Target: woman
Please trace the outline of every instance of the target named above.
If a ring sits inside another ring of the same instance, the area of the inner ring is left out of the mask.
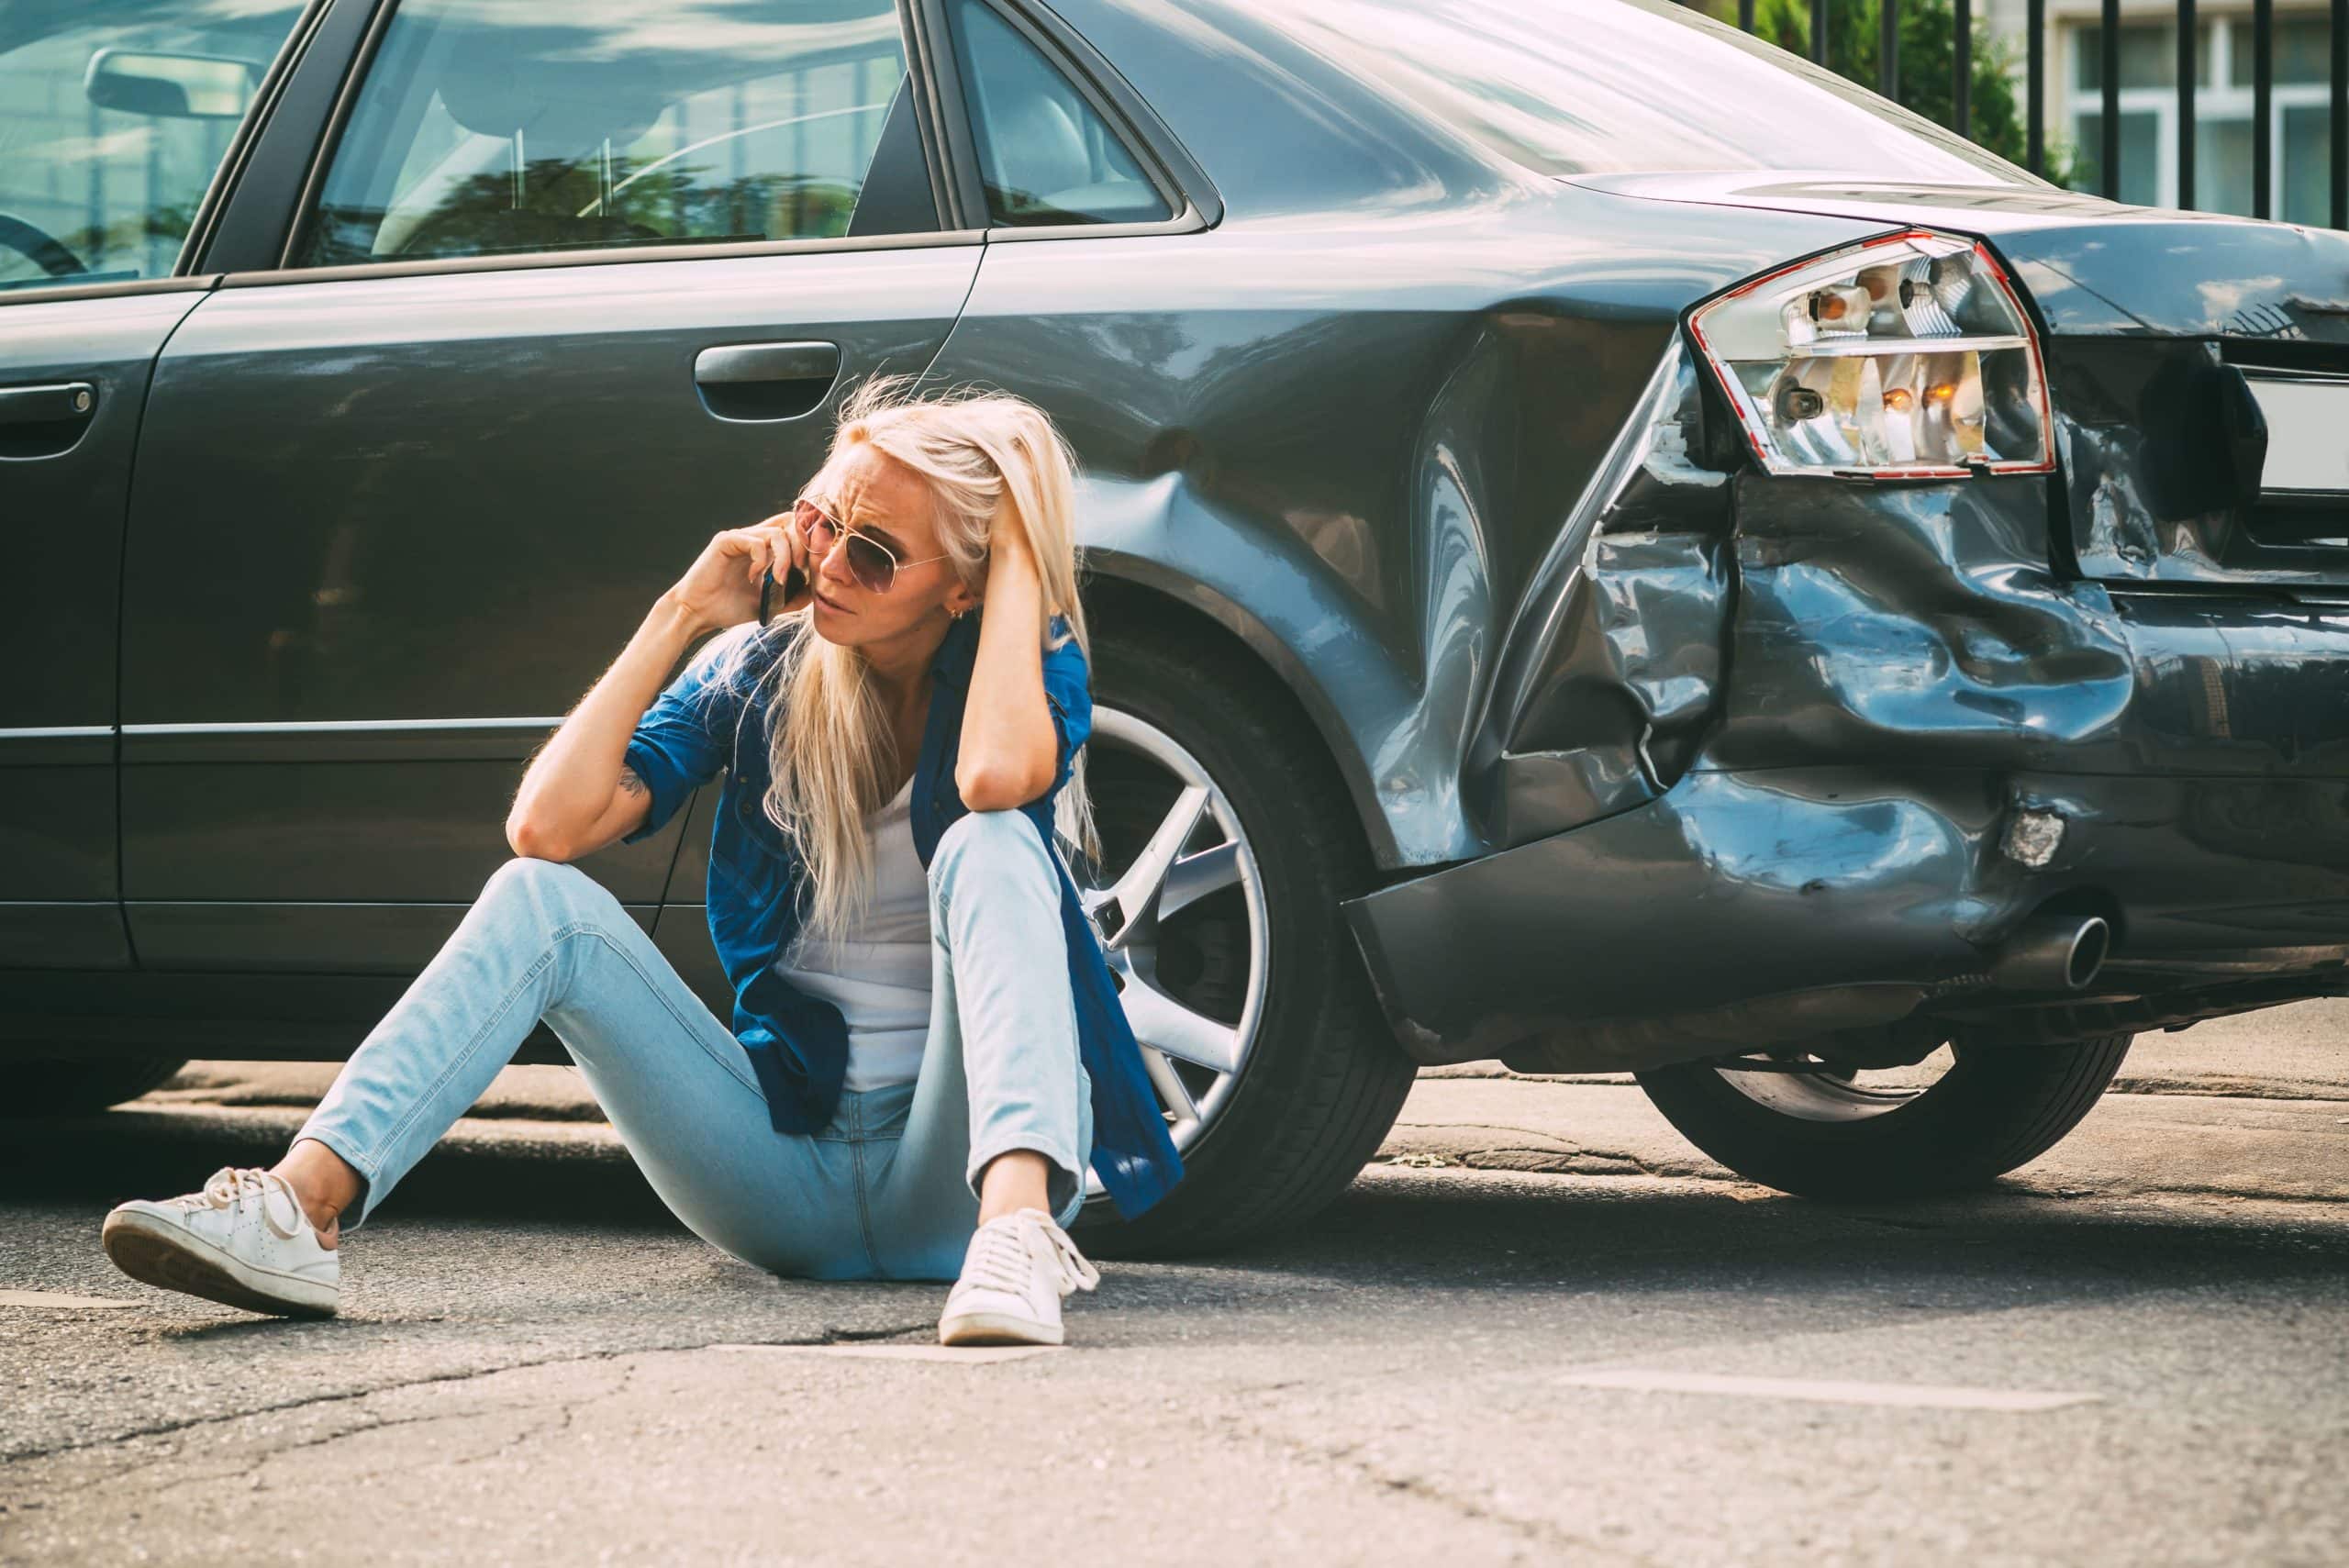
[[[1063,804],[1072,839],[1098,855],[1075,755],[1091,729],[1083,610],[1076,595],[1073,460],[1041,410],[999,393],[914,398],[907,376],[867,382],[843,404],[825,464],[790,512],[717,534],[527,769],[507,826],[513,848],[447,943],[359,1048],[273,1167],[223,1167],[195,1194],[117,1206],[103,1227],[108,1255],[139,1279],[267,1313],[330,1315],[339,1302],[340,1246],[485,1087],[541,1018],[562,1040],[651,1185],[688,1228],[721,1250],[781,1275],[953,1279],[938,1329],[942,1343],[1062,1342],[1061,1298],[1098,1280],[1068,1235],[1090,1163],[1121,1212],[1140,1213],[1173,1185],[1181,1166],[1052,830]],[[654,833],[721,767],[707,884],[707,921],[736,995],[731,1029],[710,1013],[610,894],[569,862]],[[659,683],[698,637],[719,631],[664,691]],[[757,619],[765,589],[791,591],[771,625]]]

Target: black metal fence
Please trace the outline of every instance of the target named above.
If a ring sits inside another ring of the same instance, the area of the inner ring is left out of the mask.
[[[2118,200],[2132,172],[2143,187],[2144,170],[2128,165],[2123,142],[2122,12],[2119,0],[2102,0],[2096,33],[2094,189]],[[2250,0],[2250,217],[2274,217],[2276,177],[2276,0]],[[2200,132],[2197,118],[2198,94],[2207,89],[2196,0],[2174,0],[2176,54],[2171,191],[2160,204],[2195,209]],[[2349,229],[2349,0],[2328,0],[2329,44],[2325,78],[2326,223]],[[2049,172],[2047,0],[2027,0],[2023,72],[2025,161],[2034,173]],[[1953,26],[1949,120],[1952,129],[1974,139],[1972,95],[1976,67],[1974,0],[1949,0]],[[1900,6],[1897,0],[1880,0],[1875,90],[1899,100]],[[1811,59],[1828,64],[1830,0],[1809,0],[1809,41]],[[1736,0],[1738,26],[1755,32],[1755,0]],[[2159,148],[2140,144],[2134,156],[2158,159]],[[2132,8],[2127,21],[2142,24],[2146,14]]]

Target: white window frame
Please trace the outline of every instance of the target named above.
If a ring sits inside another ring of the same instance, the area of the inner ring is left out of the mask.
[[[2252,86],[2232,84],[2232,56],[2238,29],[2250,48],[2251,16],[2221,13],[2198,18],[2210,28],[2207,81],[2195,83],[2194,97],[2198,126],[2221,120],[2250,124],[2255,102]],[[2117,95],[2117,112],[2123,116],[2150,113],[2156,117],[2154,203],[2170,207],[2178,205],[2177,130],[2177,89],[2173,85],[2121,87]],[[2284,126],[2287,108],[2324,107],[2329,100],[2326,83],[2277,83],[2271,88],[2269,212],[2281,217],[2285,195]],[[2066,77],[2070,129],[2076,147],[2088,146],[2081,127],[2084,117],[2101,115],[2102,89],[2078,87],[2094,19],[2075,18],[2067,25]],[[2197,198],[2199,210],[2219,210],[2208,206],[2210,189],[2202,160],[2197,159]]]

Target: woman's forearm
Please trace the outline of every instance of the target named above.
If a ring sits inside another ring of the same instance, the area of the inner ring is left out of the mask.
[[[1043,691],[1041,645],[1046,617],[1041,579],[1025,539],[1000,526],[993,545],[978,642],[965,702],[955,784],[971,810],[1014,808],[1041,794],[1052,783],[1058,745]]]
[[[574,845],[602,817],[621,784],[626,744],[687,648],[708,629],[668,595],[661,596],[623,651],[529,763],[507,821],[507,838],[515,853],[566,860]]]

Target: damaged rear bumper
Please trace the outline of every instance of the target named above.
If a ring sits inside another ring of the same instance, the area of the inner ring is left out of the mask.
[[[1423,1063],[1532,1054],[1552,1070],[1626,1070],[1913,1020],[1932,1033],[2060,1040],[2235,1009],[2349,986],[2349,780],[2243,777],[2143,777],[1819,768],[1690,773],[1661,798],[1628,812],[1342,904],[1398,1040]],[[2029,919],[2054,908],[2105,917],[2112,951],[2085,992],[2054,995],[2002,986],[1997,961]]]

